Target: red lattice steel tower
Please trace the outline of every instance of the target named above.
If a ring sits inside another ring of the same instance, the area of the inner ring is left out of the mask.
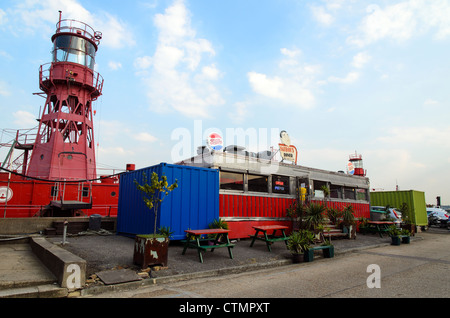
[[[96,178],[96,169],[92,103],[102,94],[103,79],[98,73],[94,71],[95,57],[102,35],[86,24],[75,20],[61,20],[61,11],[59,21],[56,26],[56,32],[51,38],[53,43],[52,62],[41,66],[39,74],[40,88],[46,95],[46,102],[41,116],[37,135],[27,172],[28,176],[52,180],[88,180]]]

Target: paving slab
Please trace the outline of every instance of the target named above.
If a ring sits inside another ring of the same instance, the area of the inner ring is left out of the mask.
[[[12,288],[18,288],[28,286],[34,286],[56,283],[56,278],[33,253],[29,244],[0,244],[0,290]]]
[[[96,274],[103,282],[106,285],[118,284],[123,283],[142,280],[141,279],[138,275],[137,275],[135,271],[127,269],[122,269],[118,270],[112,270],[97,272]]]

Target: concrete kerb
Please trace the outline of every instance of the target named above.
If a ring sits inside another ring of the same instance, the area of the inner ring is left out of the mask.
[[[32,237],[30,240],[30,245],[33,252],[41,261],[55,276],[59,285],[63,288],[67,288],[70,290],[78,289],[85,285],[86,279],[86,261],[83,259],[52,243],[41,237]]]
[[[284,266],[292,264],[291,260],[287,259],[285,260],[281,260],[269,262],[267,263],[251,264],[213,270],[175,275],[156,278],[152,278],[144,279],[140,281],[123,283],[112,285],[107,285],[87,287],[80,291],[81,296],[98,295],[107,292],[111,292],[126,291],[142,287],[159,284],[164,284],[201,278],[215,277],[220,276],[243,273],[243,272],[254,271],[269,268]]]

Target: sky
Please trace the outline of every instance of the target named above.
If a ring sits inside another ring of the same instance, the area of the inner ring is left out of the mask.
[[[237,144],[255,152],[278,147],[280,130],[285,130],[298,150],[298,165],[334,171],[346,170],[349,154],[360,153],[372,189],[391,191],[397,189],[424,191],[428,204],[435,204],[438,195],[443,205],[450,205],[450,59],[450,0],[405,0],[401,1],[329,0],[302,1],[296,0],[139,0],[135,1],[67,0],[1,0],[0,7],[0,115],[1,142],[7,142],[13,130],[37,127],[36,119],[45,100],[39,95],[38,74],[40,65],[51,62],[52,37],[61,11],[63,19],[75,19],[86,23],[103,35],[97,54],[95,70],[104,78],[103,95],[95,102],[94,128],[98,168],[122,170],[130,163],[142,168],[163,162],[174,163],[196,154],[197,147],[203,145],[209,133],[216,132],[223,137],[225,145]]]

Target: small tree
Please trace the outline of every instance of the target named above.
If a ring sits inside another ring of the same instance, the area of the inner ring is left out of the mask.
[[[169,186],[167,181],[167,177],[163,175],[160,181],[157,172],[153,172],[151,178],[149,185],[147,177],[143,172],[143,185],[139,184],[135,179],[134,182],[137,188],[141,193],[143,197],[143,201],[150,211],[153,207],[154,217],[154,235],[156,235],[157,221],[157,216],[159,208],[161,204],[167,195],[176,188],[178,188],[177,179],[173,184]]]
[[[320,189],[323,193],[324,197],[323,200],[323,204],[326,208],[327,204],[327,198],[328,198],[330,194],[330,190],[327,185],[324,185],[320,187]]]

